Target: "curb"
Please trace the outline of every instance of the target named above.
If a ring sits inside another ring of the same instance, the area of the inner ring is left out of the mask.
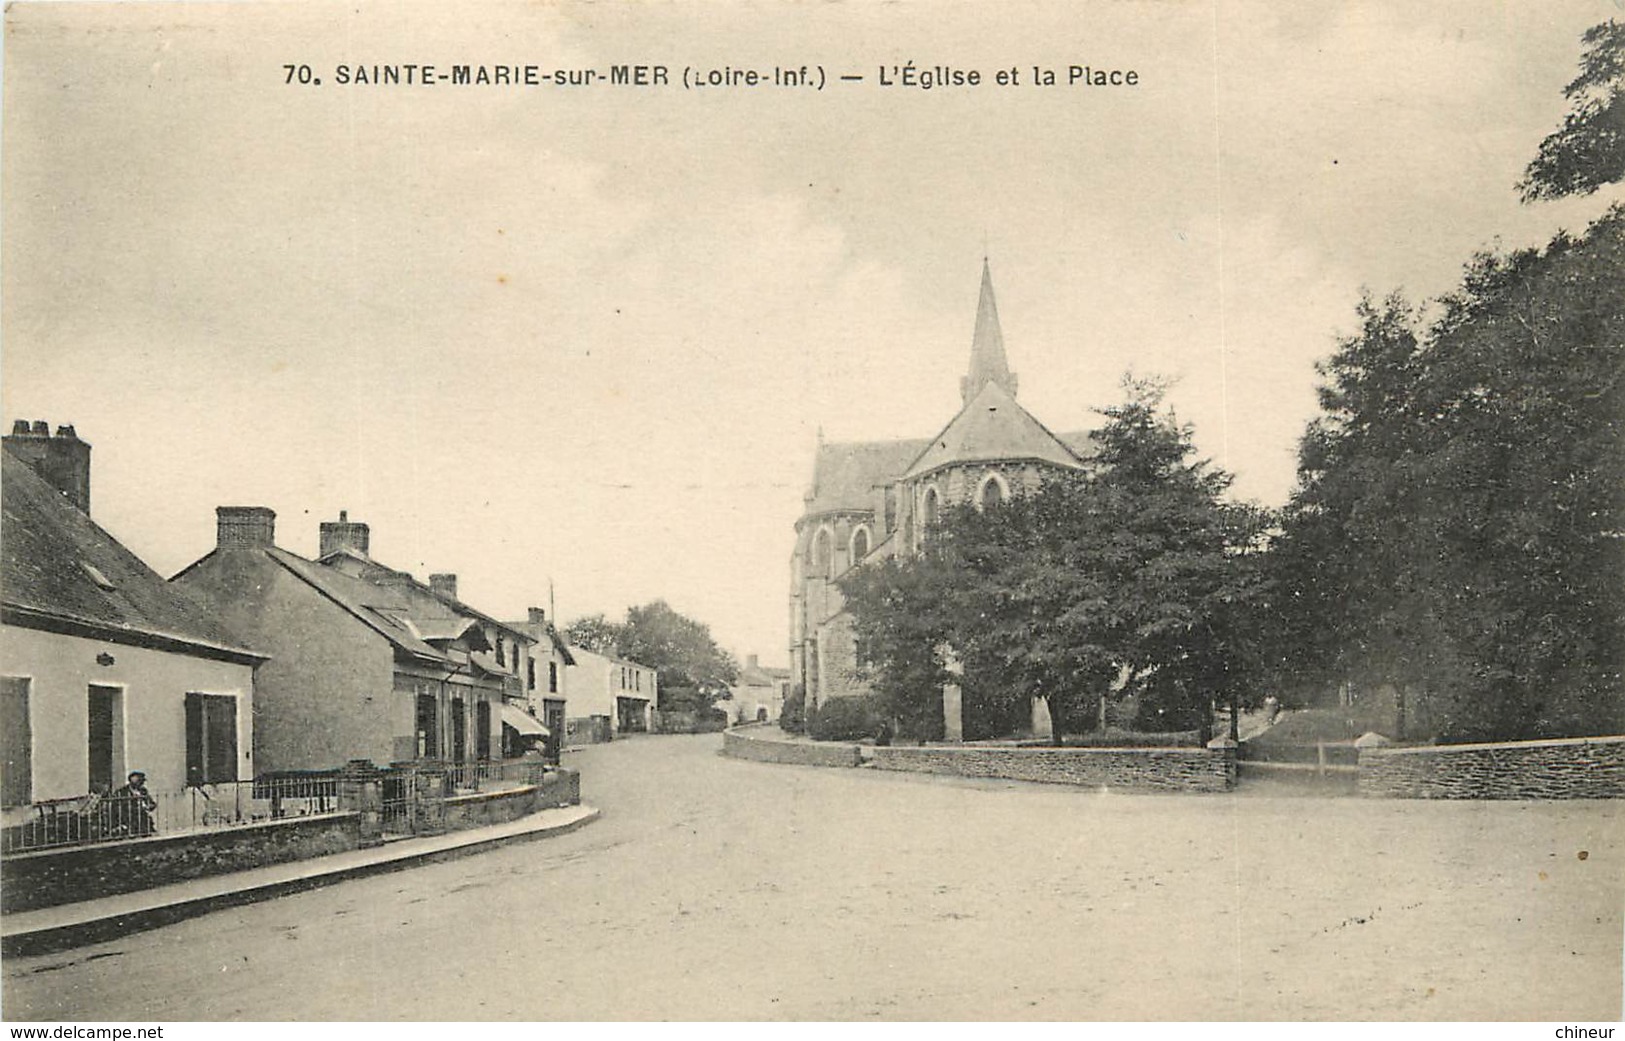
[[[400,856],[287,879],[274,880],[143,908],[88,917],[81,920],[0,935],[0,958],[50,953],[96,943],[160,927],[211,912],[319,888],[347,880],[475,855],[499,846],[567,834],[599,819],[602,811],[588,806],[584,815],[561,824],[520,833],[471,839],[468,843],[440,849],[404,850]]]

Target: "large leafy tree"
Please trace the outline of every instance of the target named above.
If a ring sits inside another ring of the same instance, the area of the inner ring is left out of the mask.
[[[1205,727],[1209,700],[1244,690],[1250,606],[1263,587],[1252,557],[1264,519],[1258,511],[1222,501],[1229,477],[1194,458],[1190,430],[1162,411],[1160,387],[1131,383],[1128,402],[1107,411],[1094,471],[1050,479],[1039,492],[980,510],[967,504],[948,511],[919,556],[854,570],[842,582],[876,689],[898,715],[930,718],[945,676],[947,648],[962,664],[967,738],[1008,732],[1023,720],[1032,698],[1045,698],[1058,740],[1095,724],[1110,688],[1138,693],[1147,725],[1156,730]]]
[[[1460,740],[1614,733],[1625,724],[1625,587],[1625,311],[1625,215],[1616,208],[1577,239],[1561,234],[1545,249],[1475,257],[1458,291],[1441,301],[1430,325],[1397,300],[1361,304],[1362,325],[1323,369],[1322,415],[1300,445],[1300,478],[1274,562],[1285,604],[1286,670],[1311,683],[1347,679],[1366,686],[1388,683],[1405,694],[1413,730]]]
[[[707,626],[678,612],[662,599],[628,609],[624,622],[611,622],[600,614],[577,619],[564,630],[570,642],[587,649],[623,657],[656,669],[665,707],[708,709],[712,700],[738,679],[738,667],[731,654],[717,645]]]
[[[1625,179],[1625,26],[1611,20],[1590,28],[1581,38],[1584,45],[1580,73],[1563,91],[1572,105],[1561,126],[1541,143],[1537,156],[1528,167],[1519,186],[1525,201],[1589,194],[1606,185]]]

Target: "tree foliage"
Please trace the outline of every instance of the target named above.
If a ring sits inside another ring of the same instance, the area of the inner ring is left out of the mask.
[[[1625,177],[1625,26],[1611,20],[1590,28],[1581,38],[1584,45],[1580,73],[1563,91],[1572,106],[1561,127],[1542,141],[1536,158],[1531,162],[1518,186],[1525,201],[1589,194]]]
[[[965,736],[973,738],[1009,732],[1024,721],[1032,698],[1045,698],[1058,736],[1088,728],[1101,717],[1100,702],[1113,689],[1138,695],[1146,726],[1169,731],[1206,726],[1209,701],[1244,690],[1249,642],[1246,609],[1262,593],[1261,575],[1253,559],[1265,518],[1259,511],[1222,500],[1230,477],[1195,458],[1190,429],[1162,411],[1160,387],[1131,382],[1128,402],[1104,411],[1106,423],[1096,436],[1101,448],[1093,470],[1051,479],[1038,492],[983,509],[964,504],[947,510],[920,555],[857,568],[841,580],[875,691],[901,720],[904,736],[940,734],[940,690],[953,662],[962,669]]]
[[[1625,214],[1615,208],[1578,240],[1560,234],[1547,249],[1475,256],[1458,291],[1441,301],[1430,324],[1400,298],[1360,303],[1360,327],[1323,366],[1322,414],[1300,445],[1299,479],[1271,565],[1281,590],[1282,673],[1308,684],[1350,679],[1363,685],[1390,684],[1407,695],[1413,728],[1461,740],[1615,733],[1625,724],[1625,588],[1625,440]]]
[[[694,705],[669,705],[704,710],[738,678],[737,664],[731,655],[717,645],[707,626],[674,610],[665,600],[654,600],[646,605],[629,607],[624,622],[611,622],[601,614],[577,619],[564,629],[570,643],[596,652],[621,657],[658,670],[658,686],[677,700],[685,700],[678,692],[693,692],[686,698]]]

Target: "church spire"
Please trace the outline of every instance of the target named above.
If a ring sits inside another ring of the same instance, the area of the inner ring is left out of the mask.
[[[962,400],[967,403],[989,383],[999,383],[1013,398],[1017,391],[1017,377],[1008,367],[987,258],[985,256],[968,374],[961,381]]]

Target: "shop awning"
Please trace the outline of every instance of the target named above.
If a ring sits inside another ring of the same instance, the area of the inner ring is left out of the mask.
[[[511,727],[522,736],[551,736],[547,727],[516,705],[504,704],[501,707],[501,719],[504,724]]]

